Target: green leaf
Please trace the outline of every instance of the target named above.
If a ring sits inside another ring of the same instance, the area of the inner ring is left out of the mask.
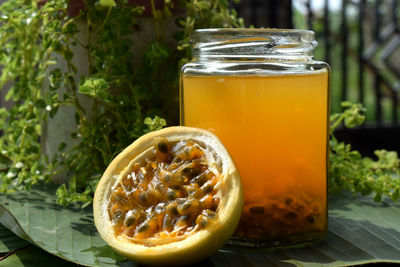
[[[400,188],[397,188],[393,193],[391,197],[392,201],[398,201],[400,197]]]
[[[79,92],[83,94],[89,95],[93,97],[99,98],[107,102],[109,102],[112,98],[112,97],[108,91],[110,85],[105,79],[101,78],[89,78],[85,80],[83,84],[79,86]]]
[[[65,150],[65,149],[67,146],[68,145],[64,142],[61,142],[58,147],[58,150],[61,151]]]
[[[377,262],[385,262],[400,263],[400,203],[387,202],[381,203],[375,203],[371,198],[353,197],[349,194],[344,194],[330,199],[329,218],[329,231],[324,241],[312,247],[301,248],[281,249],[273,252],[269,249],[245,248],[231,245],[227,245],[207,260],[203,261],[199,266],[207,265],[216,266],[223,264],[229,266],[267,266],[271,265],[282,266],[293,264],[297,266],[347,266]],[[119,266],[123,261],[125,265],[134,264],[117,255],[100,237],[94,226],[91,207],[80,209],[75,206],[67,208],[55,204],[55,187],[48,187],[41,190],[35,188],[30,192],[23,192],[7,195],[0,195],[0,221],[5,225],[48,252],[76,263],[88,266]]]
[[[4,195],[0,195],[0,222],[22,237],[28,240],[35,245],[54,255],[85,266],[117,266],[118,262],[124,261],[124,258],[116,254],[101,238],[98,234],[93,222],[93,217],[91,208],[81,209],[76,206],[72,206],[68,208],[63,207],[56,204],[55,186],[34,188],[29,192],[19,192],[15,194]]]
[[[30,243],[24,239],[20,238],[0,223],[0,253],[7,253],[14,250],[23,248],[29,245]]]
[[[163,128],[163,127],[167,125],[166,120],[157,116],[155,116],[154,119],[149,118],[151,117],[146,117],[144,121],[144,124],[147,125],[148,129],[147,132],[159,130]]]
[[[374,201],[379,202],[382,200],[382,196],[381,193],[376,193],[374,197]]]
[[[66,24],[62,27],[62,29],[63,33],[67,35],[73,35],[79,32],[77,25],[74,23],[68,23]]]
[[[52,90],[57,90],[60,86],[62,82],[62,74],[60,69],[58,67],[50,72],[49,79],[49,89]]]
[[[79,92],[83,94],[90,94],[91,90],[91,87],[86,85],[81,85],[79,88]]]
[[[342,107],[346,110],[343,111],[344,117],[344,123],[347,128],[352,128],[360,125],[364,122],[365,118],[365,108],[360,104],[354,104],[350,102],[343,102],[341,103]]]
[[[112,7],[116,6],[116,4],[114,0],[100,0],[100,5],[104,7]]]
[[[49,112],[49,116],[52,118],[54,118],[54,117],[57,113],[59,108],[58,104],[57,106],[53,106],[50,110]]]
[[[65,59],[65,60],[70,61],[71,61],[74,55],[72,51],[69,49],[65,49],[63,55]]]
[[[206,10],[210,8],[211,7],[211,3],[208,1],[201,0],[203,1],[198,1],[197,4],[200,9],[206,9]]]
[[[44,100],[43,99],[39,99],[35,101],[35,106],[37,106],[39,108],[44,109],[46,106],[46,104]]]
[[[34,246],[30,246],[25,248],[14,251],[13,254],[0,261],[0,267],[6,267],[10,266],[14,267],[39,266],[50,266],[65,267],[69,266],[71,267],[76,265],[70,262],[63,260],[60,258],[50,254]]]

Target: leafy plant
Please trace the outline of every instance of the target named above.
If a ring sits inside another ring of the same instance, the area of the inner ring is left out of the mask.
[[[5,99],[14,101],[13,108],[0,110],[0,126],[3,131],[0,141],[0,170],[1,192],[29,189],[39,182],[48,182],[56,175],[61,173],[70,178],[69,182],[60,186],[57,192],[58,203],[65,205],[75,202],[82,202],[84,206],[90,204],[97,183],[102,173],[113,157],[142,134],[170,124],[176,124],[178,116],[178,90],[179,68],[190,57],[189,36],[194,29],[201,27],[236,27],[244,25],[234,11],[228,9],[228,1],[222,0],[200,1],[196,0],[164,1],[163,7],[157,8],[154,0],[150,0],[149,10],[153,17],[155,37],[141,53],[135,52],[135,41],[131,37],[140,27],[139,20],[146,7],[133,4],[129,1],[99,0],[85,0],[83,8],[77,16],[68,16],[68,1],[57,0],[39,1],[10,0],[0,6],[0,62],[2,69],[0,88],[10,82],[11,87]],[[60,140],[58,153],[51,158],[43,153],[41,147],[42,125],[55,116],[61,108],[67,106],[74,107],[76,126],[69,140]],[[82,73],[74,62],[76,48],[87,50],[87,75],[79,77]],[[175,41],[176,47],[169,45],[164,29],[169,21],[176,21]],[[80,31],[87,31],[86,41],[79,37]],[[83,104],[83,95],[90,100],[90,107]],[[181,15],[173,17],[173,12],[180,9]],[[43,84],[48,84],[48,90],[44,90]]]
[[[140,26],[139,21],[145,6],[131,4],[127,1],[101,0],[85,0],[83,8],[77,16],[69,17],[67,1],[58,0],[38,1],[10,0],[0,5],[0,63],[2,67],[0,87],[12,83],[6,98],[15,102],[11,109],[0,109],[0,128],[2,132],[0,139],[0,192],[28,189],[40,182],[48,182],[59,173],[70,177],[69,182],[60,186],[57,191],[58,203],[65,205],[80,201],[84,206],[91,203],[94,190],[102,173],[113,157],[129,144],[146,132],[156,130],[168,124],[177,124],[178,112],[178,87],[179,67],[190,59],[189,37],[195,28],[218,27],[243,27],[243,21],[238,19],[234,10],[229,10],[227,0],[185,0],[177,1],[165,0],[162,8],[157,8],[153,0],[149,1],[149,8],[153,17],[155,37],[140,54],[134,50],[135,43],[131,36]],[[395,152],[377,151],[378,161],[363,157],[356,151],[352,151],[350,146],[338,141],[334,135],[334,130],[343,123],[349,128],[363,123],[365,110],[358,104],[343,103],[344,112],[331,115],[330,186],[331,193],[346,189],[363,195],[374,194],[374,199],[378,201],[384,196],[389,196],[395,201],[399,199],[400,176],[399,171],[399,158]],[[58,153],[50,158],[41,149],[42,125],[55,116],[64,107],[72,107],[75,111],[76,124],[70,140],[60,140]],[[87,51],[87,75],[82,76],[74,62],[76,47]],[[164,29],[168,21],[175,19],[177,29],[174,33],[176,46],[169,45]],[[85,41],[78,37],[82,30],[88,33]],[[83,104],[83,96],[92,102],[89,108]],[[173,17],[173,11],[180,7],[182,14]],[[48,84],[48,90],[44,90],[44,84]]]
[[[329,173],[330,179],[329,188],[332,193],[341,191],[343,189],[349,190],[354,193],[359,193],[362,195],[368,195],[372,194],[375,201],[381,201],[384,196],[388,196],[394,201],[398,201],[400,197],[400,160],[396,152],[392,151],[380,150],[375,151],[375,155],[377,156],[378,160],[373,160],[367,157],[363,158],[358,151],[351,150],[351,145],[340,142],[334,137],[334,130],[343,123],[346,127],[351,128],[362,124],[365,118],[364,116],[365,110],[360,104],[352,104],[348,102],[343,102],[341,107],[345,110],[341,113],[333,114],[330,119],[331,124],[330,131],[331,138],[330,145],[330,160]]]

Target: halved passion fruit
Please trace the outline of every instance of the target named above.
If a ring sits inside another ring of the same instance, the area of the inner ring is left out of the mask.
[[[179,265],[191,263],[210,256],[225,243],[234,231],[240,218],[243,202],[243,194],[239,174],[229,154],[217,137],[208,131],[187,127],[170,127],[141,136],[115,158],[106,170],[97,187],[93,203],[95,224],[101,236],[114,250],[139,263],[151,265]]]

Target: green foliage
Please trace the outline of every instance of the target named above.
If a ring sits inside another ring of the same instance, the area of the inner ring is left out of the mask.
[[[187,16],[179,20],[179,24],[184,28],[184,32],[180,33],[181,37],[179,41],[178,50],[186,50],[187,54],[183,61],[180,62],[182,66],[189,57],[190,59],[190,50],[188,49],[190,45],[190,35],[194,29],[201,28],[230,27],[244,27],[244,22],[242,18],[237,18],[237,14],[235,10],[228,10],[228,0],[203,1],[191,0],[187,4]]]
[[[0,109],[0,124],[3,134],[0,138],[0,192],[28,189],[40,182],[48,182],[57,174],[70,177],[69,182],[60,186],[57,191],[58,203],[68,205],[74,202],[81,202],[84,206],[90,204],[94,190],[105,168],[118,153],[142,134],[159,129],[169,124],[176,124],[178,116],[178,89],[179,67],[190,59],[189,37],[195,28],[218,27],[238,27],[244,25],[233,10],[229,10],[227,1],[218,0],[202,1],[193,0],[177,1],[165,1],[163,8],[155,9],[154,1],[150,1],[153,18],[155,37],[140,54],[135,49],[135,43],[131,37],[139,27],[139,19],[145,7],[125,4],[129,1],[85,1],[85,7],[77,17],[68,17],[67,1],[49,0],[39,6],[36,1],[10,0],[0,5],[0,63],[2,68],[0,87],[12,82],[7,98],[16,104],[8,110]],[[335,192],[346,189],[366,195],[373,194],[376,201],[387,195],[394,200],[399,200],[399,158],[395,152],[377,151],[378,160],[364,158],[356,151],[352,151],[350,146],[337,141],[333,134],[334,130],[343,123],[347,127],[357,126],[364,121],[364,108],[359,104],[343,103],[344,112],[331,116],[330,191]],[[60,107],[71,106],[75,111],[76,126],[70,140],[60,140],[58,153],[50,159],[42,151],[40,140],[42,136],[42,125],[55,116]],[[87,75],[78,78],[78,66],[74,65],[75,47],[85,49],[87,53]],[[169,46],[164,29],[167,21],[173,19],[178,23],[175,34],[177,47]],[[174,4],[186,11],[183,15],[173,18]],[[87,40],[78,39],[83,24],[86,28]],[[89,108],[81,103],[84,95],[93,104]],[[48,90],[43,90],[44,84],[48,84]]]
[[[394,201],[398,201],[400,197],[400,160],[396,152],[391,152],[384,150],[378,150],[374,152],[378,160],[373,160],[367,157],[363,158],[358,151],[351,150],[351,146],[338,141],[334,135],[334,131],[343,121],[345,126],[351,128],[359,125],[363,123],[365,110],[360,104],[353,104],[345,102],[341,104],[344,109],[342,113],[332,114],[331,119],[330,162],[329,173],[330,178],[329,185],[329,190],[334,193],[341,191],[343,189],[349,190],[354,193],[359,193],[364,196],[373,194],[374,200],[380,202],[384,196],[388,196]]]
[[[144,6],[131,4],[127,1],[101,0],[84,0],[85,6],[76,17],[68,17],[68,1],[57,0],[39,1],[10,0],[0,5],[0,63],[2,68],[0,87],[12,83],[6,98],[16,103],[10,110],[0,109],[0,124],[3,134],[0,138],[0,192],[28,189],[38,182],[49,182],[56,174],[69,177],[69,182],[60,186],[57,191],[58,203],[65,205],[78,201],[85,205],[89,205],[98,181],[110,161],[124,148],[144,133],[159,129],[164,126],[178,123],[178,93],[179,65],[189,60],[189,35],[198,27],[234,27],[244,25],[234,11],[228,9],[228,2],[219,0],[201,1],[194,0],[166,1],[161,9],[155,9],[154,0],[150,0],[155,37],[142,52],[137,52],[133,36],[141,26],[139,23]],[[76,126],[70,140],[60,140],[59,152],[51,158],[43,154],[40,141],[43,136],[41,130],[42,125],[55,116],[65,106],[73,107],[75,111]],[[87,75],[80,77],[82,66],[75,66],[75,49],[84,49],[87,53]],[[165,28],[169,21],[177,22],[175,34],[177,47],[171,46]],[[184,11],[177,17],[172,17],[174,8]],[[82,103],[83,96],[89,99],[90,107]],[[84,30],[87,34],[85,41],[79,34]]]
[[[111,94],[107,91],[110,87],[109,83],[102,78],[89,78],[80,86],[79,87],[79,91],[80,93],[88,95],[94,98],[101,99],[106,102],[111,102],[112,98]]]
[[[163,128],[163,127],[167,125],[166,120],[157,116],[156,115],[154,119],[152,119],[148,117],[144,120],[144,124],[146,124],[148,128],[145,132],[149,132],[159,130]]]
[[[39,8],[36,2],[28,2],[20,0],[6,2],[1,5],[0,30],[0,62],[2,69],[0,80],[0,88],[12,81],[12,85],[5,98],[16,103],[10,110],[1,109],[0,114],[0,123],[3,134],[0,140],[1,165],[0,174],[1,185],[0,191],[5,192],[29,188],[40,181],[49,181],[52,171],[52,165],[45,156],[40,153],[41,148],[39,140],[41,135],[41,123],[49,116],[53,116],[60,103],[56,92],[51,90],[45,94],[41,92],[42,81],[46,78],[46,70],[57,62],[52,55],[56,49],[66,51],[65,45],[60,45],[63,36],[61,25],[67,24],[66,9],[66,3],[62,1],[49,1],[43,8]],[[59,82],[55,71],[52,80],[52,85]]]
[[[102,7],[114,7],[116,4],[114,0],[100,0],[100,2],[99,2]]]

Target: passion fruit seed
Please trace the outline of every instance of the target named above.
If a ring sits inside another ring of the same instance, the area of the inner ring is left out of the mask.
[[[294,200],[293,197],[289,196],[290,197],[285,197],[284,201],[286,205],[290,205],[293,201]]]
[[[173,223],[172,218],[170,215],[166,214],[163,219],[163,230],[168,232],[172,231],[173,227]]]
[[[123,197],[122,194],[118,193],[120,192],[115,192],[113,195],[113,197],[115,201],[119,201],[122,200]]]
[[[262,219],[262,223],[257,224],[257,232],[251,231],[255,234],[254,239],[258,236],[264,236],[273,237],[278,235],[294,233],[315,227],[321,227],[316,224],[321,212],[321,207],[318,205],[309,201],[308,198],[303,198],[292,195],[280,197],[268,200],[268,204],[264,206],[250,206],[249,208],[245,208],[242,216],[244,216],[248,219],[242,221],[239,225],[236,232],[236,236],[245,236],[249,238],[252,238],[246,229],[254,229],[254,224]]]
[[[130,227],[131,226],[136,222],[136,218],[132,216],[129,217],[125,219],[125,223],[126,227]]]
[[[200,186],[201,186],[206,182],[208,178],[207,177],[207,173],[202,173],[200,174],[195,177],[194,177],[192,181]]]
[[[207,195],[201,198],[199,202],[200,206],[204,209],[207,208],[211,208],[212,204],[212,195],[208,194]]]
[[[133,211],[134,207],[128,205],[126,211],[119,209],[110,215],[116,223],[124,216],[124,227],[132,227],[136,225],[135,238],[144,238],[157,236],[161,231],[171,231],[171,229],[180,229],[178,235],[188,234],[188,230],[193,230],[197,220],[203,221],[201,224],[203,228],[213,216],[209,216],[218,208],[219,200],[213,192],[216,181],[216,177],[204,163],[204,153],[198,145],[190,141],[186,142],[178,142],[180,147],[176,148],[177,143],[167,143],[167,141],[159,141],[156,146],[156,151],[150,159],[146,160],[143,166],[134,165],[127,175],[121,179],[120,183],[114,190],[110,199],[110,206],[117,205],[122,201],[128,203],[135,203],[134,199],[128,201],[132,196],[126,193],[123,188],[132,187],[132,177],[138,177],[140,181],[139,185],[136,189],[137,201],[145,211],[146,217],[139,223],[139,218]],[[134,232],[122,230],[115,232],[127,234]],[[153,213],[159,214],[160,218],[154,219]],[[169,163],[168,159],[174,158],[174,162]],[[179,155],[172,153],[178,151]],[[182,232],[182,228],[187,230]]]
[[[167,214],[172,215],[170,216],[179,215],[178,209],[177,208],[178,206],[176,202],[173,202],[167,205],[166,210]]]
[[[169,184],[173,184],[180,185],[187,181],[187,179],[181,175],[177,173],[172,173],[171,178],[171,180]]]
[[[146,221],[144,222],[140,225],[139,226],[137,229],[138,234],[139,233],[142,233],[148,230],[149,228],[149,223]]]
[[[205,215],[201,214],[197,217],[196,221],[196,225],[197,225],[201,228],[206,228],[206,227],[208,223],[208,219]]]
[[[143,204],[149,204],[147,203],[151,201],[150,200],[151,196],[150,196],[149,192],[141,192],[139,195],[139,201]]]
[[[173,200],[179,197],[179,195],[180,191],[175,189],[169,188],[168,187],[166,194],[167,199],[169,200]]]
[[[313,215],[310,215],[306,216],[306,218],[307,222],[311,224],[315,223],[315,219]]]
[[[167,146],[166,142],[159,142],[157,145],[158,150],[162,153],[167,154],[169,151],[168,144]]]
[[[190,167],[186,167],[182,169],[182,174],[186,175],[190,173],[192,170],[192,168]]]
[[[216,217],[216,212],[213,211],[209,209],[206,209],[202,211],[202,214],[208,217],[208,218],[212,218]]]
[[[252,207],[249,209],[250,213],[256,215],[260,215],[264,214],[265,209],[263,208],[265,207],[259,206],[255,206],[253,207]]]
[[[201,190],[202,190],[204,194],[211,193],[209,192],[213,191],[213,186],[210,181],[207,181],[202,187],[201,185]]]
[[[215,196],[213,196],[212,199],[212,204],[210,209],[214,211],[216,211],[218,207],[220,202],[220,198]]]
[[[288,220],[293,220],[297,219],[298,215],[297,213],[293,212],[287,212],[284,216],[285,219]]]
[[[176,222],[175,224],[174,231],[179,230],[183,230],[187,228],[188,228],[188,223],[190,219],[190,216],[186,215],[179,217]],[[182,232],[181,234],[183,234]]]
[[[188,196],[191,197],[198,198],[203,196],[204,195],[201,190],[199,186],[196,184],[192,184],[184,186],[184,188],[186,191]]]
[[[165,203],[160,203],[156,205],[154,209],[155,212],[159,214],[160,214],[164,211]]]
[[[178,157],[175,157],[172,161],[172,163],[178,163],[182,162],[182,158]]]
[[[162,185],[159,185],[157,186],[149,191],[149,192],[153,197],[155,201],[162,200],[163,198],[163,193],[161,193],[165,190],[162,189]]]
[[[199,201],[196,199],[187,199],[187,200],[178,206],[178,213],[181,215],[185,215],[193,212],[197,209],[199,205]]]
[[[124,213],[121,209],[117,209],[112,215],[112,219],[114,223],[116,223],[120,221],[124,215]]]

